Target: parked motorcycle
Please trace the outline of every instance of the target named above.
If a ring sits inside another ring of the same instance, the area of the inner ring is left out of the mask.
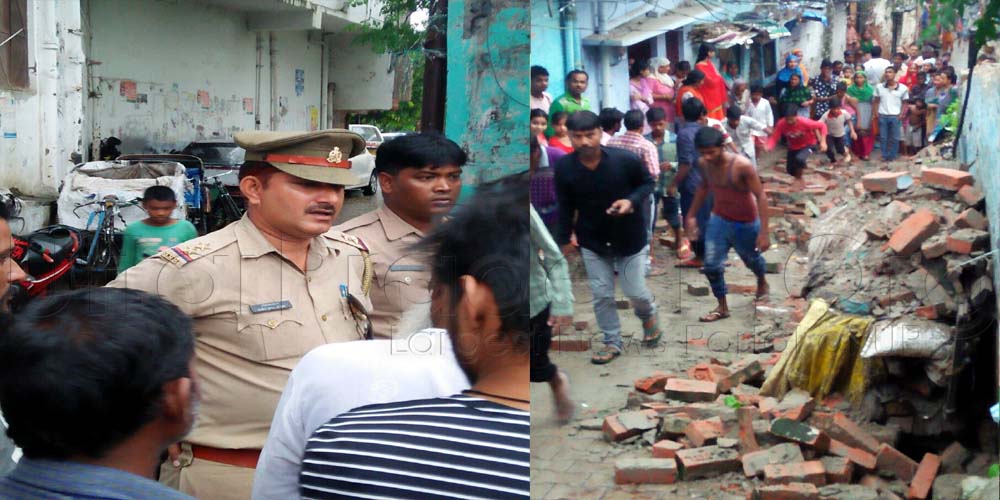
[[[15,310],[24,305],[31,298],[45,295],[51,286],[58,281],[72,269],[81,246],[81,236],[79,230],[66,225],[55,225],[42,228],[26,236],[13,236],[14,243],[11,255],[28,276],[25,280],[12,284],[10,292],[10,309]]]

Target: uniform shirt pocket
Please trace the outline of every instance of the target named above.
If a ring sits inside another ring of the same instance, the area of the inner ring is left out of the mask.
[[[238,329],[240,343],[245,350],[244,354],[247,358],[259,361],[272,361],[303,356],[314,347],[324,344],[324,340],[321,333],[317,331],[309,331],[302,322],[289,316],[280,314],[280,312],[259,314],[245,312],[237,315]]]

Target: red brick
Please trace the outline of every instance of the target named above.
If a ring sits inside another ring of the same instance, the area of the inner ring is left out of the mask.
[[[957,193],[958,198],[966,204],[970,206],[976,206],[984,200],[984,194],[978,189],[970,185],[962,187]]]
[[[937,455],[930,453],[926,453],[921,461],[915,474],[911,482],[907,495],[907,500],[925,500],[928,496],[941,463],[940,459]]]
[[[773,485],[760,485],[755,488],[757,496],[760,500],[813,500],[818,498],[819,491],[815,485],[807,483],[791,483],[793,484]]]
[[[673,375],[662,372],[655,372],[647,377],[635,381],[635,389],[646,394],[655,394],[664,391],[667,380],[674,377]]]
[[[676,378],[672,378],[667,381],[665,388],[667,398],[675,400],[688,402],[707,401],[714,401],[718,395],[716,384],[711,382]]]
[[[960,443],[956,441],[947,447],[940,455],[940,461],[941,465],[940,469],[942,473],[958,473],[963,472],[963,466],[971,457],[971,452]]]
[[[671,484],[676,481],[678,469],[674,459],[664,458],[625,458],[616,460],[615,467],[615,484]]]
[[[720,381],[725,381],[730,373],[730,370],[722,366],[705,363],[698,363],[689,369],[687,373],[689,379],[703,381],[712,382],[717,385],[717,392],[726,392],[732,387],[724,382],[720,384]]]
[[[831,438],[840,441],[849,446],[857,448],[873,454],[877,453],[880,445],[879,441],[842,413],[838,412],[833,417],[830,428],[827,431]]]
[[[724,384],[731,388],[735,387],[746,382],[763,376],[764,372],[760,362],[755,358],[745,358],[734,363],[728,367],[730,372]]]
[[[989,244],[989,233],[973,229],[961,229],[947,236],[947,247],[949,251],[961,254],[969,254],[975,251],[984,249]]]
[[[591,348],[591,341],[589,337],[585,338],[577,336],[557,336],[552,339],[550,350],[556,352],[580,352],[589,351]]]
[[[765,416],[772,418],[787,418],[792,420],[801,421],[805,420],[815,407],[816,403],[814,398],[811,397],[808,392],[800,389],[795,389],[785,394],[781,402],[767,411],[762,410]]]
[[[866,175],[862,177],[862,185],[864,189],[869,192],[883,192],[894,193],[901,189],[905,189],[912,184],[912,178],[909,172],[877,172]]]
[[[936,236],[924,241],[921,245],[921,251],[926,259],[933,259],[941,256],[948,252],[946,237]]]
[[[970,208],[961,213],[955,221],[954,226],[960,228],[968,228],[980,230],[986,230],[988,227],[988,221],[984,215],[977,210]]]
[[[817,460],[812,461],[793,463],[770,464],[764,467],[765,483],[770,484],[807,483],[822,486],[826,484],[825,470],[822,463]]]
[[[697,447],[715,444],[717,438],[724,434],[724,430],[722,421],[720,417],[714,417],[708,419],[692,421],[685,430],[685,436]]]
[[[740,451],[744,454],[757,451],[761,448],[756,440],[753,430],[752,422],[754,418],[754,409],[750,407],[741,407],[736,410],[739,426]]]
[[[895,474],[897,478],[907,482],[911,481],[919,465],[913,460],[887,444],[883,443],[880,446],[876,455],[876,467],[880,470],[889,471]]]
[[[640,434],[639,430],[629,429],[622,424],[616,415],[610,415],[606,417],[602,426],[602,430],[607,441],[614,442],[621,441]]]
[[[884,308],[900,302],[908,302],[914,300],[917,296],[911,291],[905,291],[883,297],[878,300],[879,305]]]
[[[747,295],[756,293],[756,285],[727,284],[728,292],[731,294],[742,294]]]
[[[936,214],[928,210],[922,209],[907,218],[895,229],[887,244],[897,255],[907,256],[920,249],[921,244],[936,233],[939,227]]]
[[[803,462],[804,458],[801,450],[797,444],[793,443],[782,443],[757,451],[745,453],[741,456],[741,461],[744,473],[746,477],[750,478],[758,476],[764,472],[764,468],[768,465],[774,464]]]
[[[675,413],[661,416],[660,435],[672,438],[676,438],[680,436],[684,436],[686,428],[692,422],[692,418],[686,413]]]
[[[740,469],[741,465],[739,454],[736,450],[720,448],[716,446],[678,450],[677,455],[681,476],[686,480],[711,477]]]
[[[854,464],[867,470],[872,470],[876,468],[877,462],[875,455],[867,452],[862,449],[851,447],[842,442],[835,439],[830,439],[829,446],[829,452],[834,455],[847,458]]]
[[[770,427],[770,433],[781,438],[800,443],[822,451],[826,450],[829,446],[830,438],[825,432],[797,421],[785,418],[779,418],[772,421]]]
[[[652,454],[654,458],[675,458],[677,451],[684,449],[684,445],[676,441],[664,439],[655,443],[652,448]]]
[[[852,479],[853,469],[853,463],[845,457],[831,456],[820,458],[824,467],[827,483],[850,483]]]
[[[959,190],[964,186],[973,185],[973,176],[969,173],[954,169],[944,168],[923,168],[921,175],[921,183],[923,184],[955,191]]]

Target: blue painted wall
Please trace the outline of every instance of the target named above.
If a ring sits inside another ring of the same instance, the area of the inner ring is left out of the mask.
[[[966,165],[975,162],[970,171],[976,178],[977,185],[986,195],[986,212],[989,222],[993,249],[1000,249],[1000,143],[997,139],[997,124],[1000,120],[1000,65],[980,65],[975,68],[970,92],[963,133],[959,146],[959,156]],[[1000,283],[1000,254],[993,254],[994,283]],[[998,310],[1000,310],[1000,297],[998,297]]]
[[[560,24],[560,17],[558,13],[558,1],[533,0],[531,3],[530,64],[543,66],[549,71],[550,75],[548,92],[555,98],[562,94],[564,90],[564,79],[566,71],[566,59],[563,47],[563,34]],[[550,5],[552,8],[550,16]]]
[[[465,169],[463,198],[472,193],[473,185],[528,170],[529,82],[529,16],[527,0],[496,0],[489,2],[453,0],[448,3],[447,74],[445,133],[468,153],[469,161]]]

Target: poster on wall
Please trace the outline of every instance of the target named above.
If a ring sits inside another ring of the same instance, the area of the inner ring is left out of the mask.
[[[295,91],[297,96],[301,96],[304,92],[304,69],[295,69]]]
[[[209,93],[204,90],[199,90],[197,93],[197,101],[203,109],[208,109],[210,106],[210,102]]]
[[[310,131],[314,131],[318,129],[319,123],[319,108],[315,106],[309,106],[310,124]]]
[[[127,102],[135,102],[137,97],[137,85],[135,81],[131,80],[122,80],[120,83],[120,95],[126,98]]]
[[[245,97],[243,100],[243,109],[247,115],[252,115],[254,111],[254,105],[253,98]]]

